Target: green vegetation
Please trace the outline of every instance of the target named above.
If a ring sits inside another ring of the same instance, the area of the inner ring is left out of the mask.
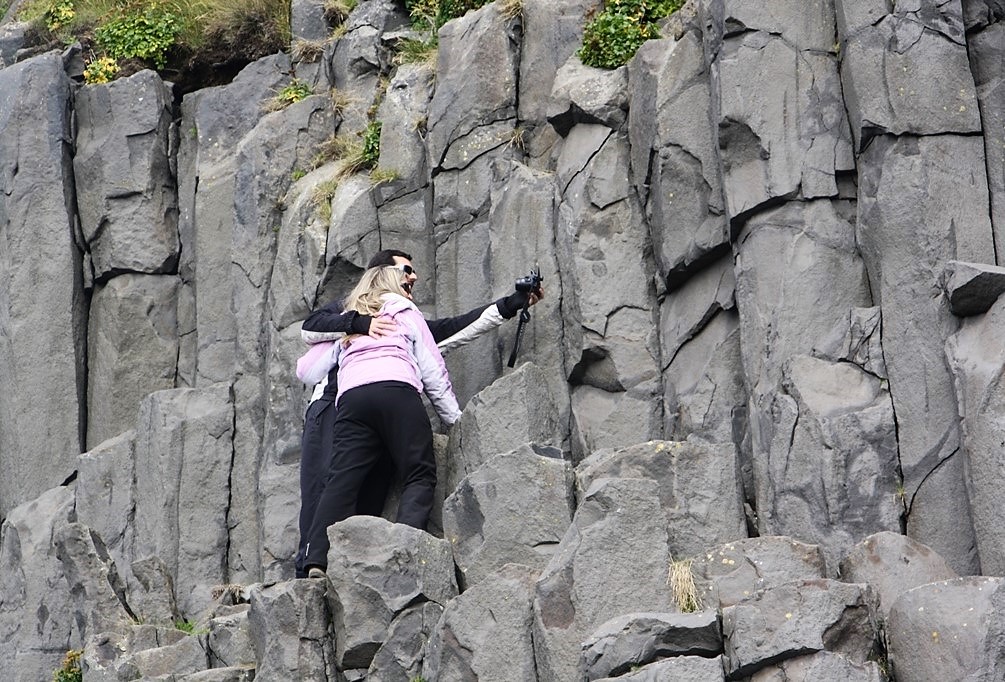
[[[116,60],[110,57],[98,57],[90,62],[85,69],[83,74],[86,84],[97,84],[106,83],[114,79],[120,70]]]
[[[174,45],[180,26],[180,22],[174,13],[154,3],[145,7],[128,10],[125,14],[111,19],[98,26],[94,32],[95,41],[107,56],[115,60],[122,60],[136,58],[153,63],[158,69],[163,69],[166,63],[166,51]]]
[[[119,68],[116,72],[105,64],[94,68],[107,78],[134,73],[144,67],[170,73],[172,80],[178,81],[178,74],[201,65],[247,62],[286,48],[290,39],[289,0],[28,0],[18,9],[17,19],[32,23],[35,44],[55,47],[79,40],[90,56],[89,64],[103,58],[114,60]]]
[[[491,0],[405,0],[405,6],[412,18],[413,26],[418,29],[431,31],[434,37],[437,30],[450,20],[462,16],[470,10],[480,8]]]
[[[276,95],[266,102],[265,107],[267,111],[279,111],[293,104],[301,101],[314,94],[313,89],[309,84],[294,77],[290,82],[276,93]]]
[[[82,682],[82,671],[80,661],[83,651],[81,650],[69,650],[66,654],[62,662],[60,667],[53,671],[52,682]]]
[[[382,125],[380,121],[371,121],[363,133],[363,143],[361,153],[361,168],[371,168],[375,167],[379,158],[380,146],[380,134]]]
[[[583,64],[606,69],[613,69],[626,64],[646,40],[660,37],[656,21],[673,13],[683,5],[684,0],[607,0],[604,10],[585,27],[582,47],[577,53]]]

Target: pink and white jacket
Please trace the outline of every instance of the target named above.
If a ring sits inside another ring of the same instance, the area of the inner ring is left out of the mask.
[[[325,342],[316,344],[297,362],[297,375],[306,384],[316,383],[322,380],[335,362],[339,364],[337,404],[344,392],[352,388],[380,381],[399,381],[413,386],[417,391],[425,393],[443,422],[449,425],[457,421],[461,414],[442,356],[420,311],[406,298],[396,294],[386,294],[378,316],[390,316],[397,324],[396,332],[378,339],[367,336],[356,336],[347,348],[340,342]]]

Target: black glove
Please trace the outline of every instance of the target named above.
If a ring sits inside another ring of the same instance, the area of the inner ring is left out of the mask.
[[[350,324],[352,333],[363,335],[368,335],[371,322],[373,318],[368,315],[363,315],[357,313]]]
[[[498,305],[500,314],[506,319],[511,319],[519,313],[529,301],[530,294],[527,292],[516,291],[508,296],[499,300]]]

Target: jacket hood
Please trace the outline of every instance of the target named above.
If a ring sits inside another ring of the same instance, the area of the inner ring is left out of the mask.
[[[381,309],[381,314],[393,315],[407,309],[417,309],[413,302],[403,296],[397,294],[389,293],[382,297],[384,302]]]

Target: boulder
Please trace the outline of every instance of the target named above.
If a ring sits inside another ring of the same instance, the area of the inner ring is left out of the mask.
[[[518,369],[495,381],[492,385],[478,393],[465,408],[459,422],[451,429],[448,464],[447,491],[453,491],[462,477],[472,473],[497,454],[513,450],[525,444],[534,443],[544,446],[561,444],[560,427],[548,383],[541,370],[533,362],[524,362]]]
[[[791,582],[763,590],[734,605],[723,608],[722,613],[726,673],[729,678],[747,677],[764,667],[781,660],[824,650],[839,653],[855,663],[862,664],[871,656],[877,644],[878,628],[875,618],[876,598],[867,586],[820,579]]]
[[[261,679],[338,679],[334,660],[335,640],[324,582],[315,580],[293,580],[270,585],[256,584],[250,591],[250,608],[248,612],[249,633],[254,647],[256,666],[256,678]]]
[[[495,456],[463,479],[444,503],[443,520],[444,538],[451,543],[454,560],[459,570],[458,576],[462,591],[480,582],[507,563],[519,563],[539,571],[547,565],[571,522],[573,511],[572,472],[568,463],[526,445],[511,452]]]
[[[615,677],[602,679],[596,682],[663,682],[667,680],[673,680],[681,682],[720,682],[725,681],[722,657],[706,658],[698,656],[682,656],[665,659],[645,666],[637,670]]]
[[[665,517],[661,509],[657,484],[651,480],[627,478],[621,479],[598,479],[584,495],[557,553],[542,573],[537,583],[534,601],[534,646],[538,677],[543,682],[557,682],[575,679],[578,673],[581,643],[603,623],[617,616],[647,610],[674,612],[666,582],[670,558],[666,545]],[[617,582],[610,579],[611,575],[619,576]]]
[[[890,611],[886,627],[889,656],[897,682],[919,682],[923,680],[946,679],[988,680],[1001,679],[1005,673],[1005,647],[1002,615],[1005,611],[1005,578],[974,576],[927,584],[907,591],[898,598]]]
[[[751,682],[814,682],[822,680],[842,680],[848,682],[882,682],[887,679],[879,665],[873,661],[867,661],[863,663],[855,663],[842,655],[828,651],[821,651],[813,654],[791,658],[777,664],[761,669],[749,678]]]
[[[825,570],[823,556],[819,547],[802,543],[787,537],[767,536],[735,541],[711,550],[696,558],[691,567],[694,579],[706,606],[724,608],[734,605],[762,590],[771,588],[793,581],[823,578]]]
[[[432,602],[425,602],[407,608],[394,618],[389,628],[385,641],[377,651],[366,673],[366,681],[371,682],[397,682],[406,680],[410,682],[420,677],[425,648],[443,614],[443,606]]]
[[[487,682],[502,682],[536,679],[532,630],[534,587],[539,570],[518,564],[507,564],[498,571],[446,604],[441,617],[431,634],[424,653],[422,679],[456,682],[463,680],[477,680]]]
[[[957,261],[950,261],[946,264],[945,279],[945,286],[951,312],[961,318],[985,313],[990,309],[1005,290],[1005,268],[981,263],[969,263]]]
[[[427,600],[444,606],[458,592],[448,543],[419,530],[375,517],[356,516],[328,527],[330,546],[327,571],[332,588],[328,593],[334,620],[337,665],[342,669],[367,668],[386,637],[389,624],[406,608]]]
[[[870,536],[852,548],[840,565],[841,579],[849,582],[869,584],[878,596],[880,613],[884,618],[888,617],[891,609],[901,594],[909,590],[929,583],[949,580],[958,577],[943,558],[926,546],[902,534],[885,531]]]
[[[614,130],[620,129],[626,121],[629,101],[628,90],[628,68],[623,66],[613,70],[606,70],[584,65],[574,54],[556,72],[547,109],[547,120],[560,136],[567,137],[573,127],[579,124],[598,125]]]
[[[702,656],[716,659],[722,652],[722,637],[716,610],[702,612],[681,614],[637,613],[617,617],[605,623],[582,644],[582,662],[588,680],[616,677],[664,658],[673,657]]]
[[[251,637],[249,621],[250,604],[241,604],[210,619],[208,623],[207,647],[212,668],[241,668],[254,667],[256,663],[254,644]]]

